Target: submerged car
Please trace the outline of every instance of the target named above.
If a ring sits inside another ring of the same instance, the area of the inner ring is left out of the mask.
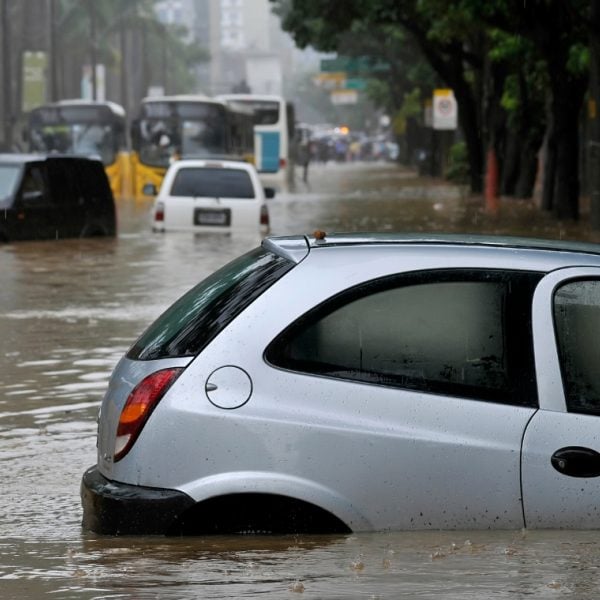
[[[239,231],[268,233],[269,225],[269,214],[265,199],[274,197],[274,190],[262,187],[255,168],[252,164],[242,161],[211,159],[182,159],[170,164],[153,207],[153,228],[154,232],[177,231],[191,231],[199,233],[214,232],[239,232]],[[156,190],[152,184],[144,187],[144,192],[148,195],[156,195]]]
[[[105,534],[169,534],[333,532],[434,529],[600,528],[600,368],[600,245],[514,238],[337,234],[267,238],[258,248],[228,264],[189,291],[146,330],[116,366],[100,410],[97,464],[84,473],[81,487],[84,527]]]
[[[71,238],[76,237],[111,236],[116,235],[116,211],[113,195],[102,163],[98,160],[75,156],[48,154],[0,154],[0,241],[4,242],[22,240]]]

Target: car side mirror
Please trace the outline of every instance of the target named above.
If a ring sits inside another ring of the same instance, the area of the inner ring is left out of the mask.
[[[270,187],[264,187],[264,192],[266,200],[267,199],[271,199],[275,197],[275,189]]]
[[[151,196],[156,196],[157,194],[157,189],[155,185],[151,183],[148,183],[143,186],[142,191],[144,195]]]

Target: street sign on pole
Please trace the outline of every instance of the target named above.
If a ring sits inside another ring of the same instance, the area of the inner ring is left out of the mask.
[[[38,51],[26,51],[23,53],[22,66],[22,112],[28,112],[46,101],[46,85],[47,53]]]
[[[453,130],[457,128],[458,120],[458,107],[452,89],[435,89],[433,96],[433,129],[440,130]]]

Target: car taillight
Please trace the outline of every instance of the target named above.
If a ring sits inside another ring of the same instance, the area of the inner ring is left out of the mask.
[[[270,224],[270,219],[268,210],[267,206],[263,204],[261,207],[260,216],[260,225],[263,225],[268,227]]]
[[[144,378],[131,392],[121,412],[117,429],[117,434],[115,443],[114,462],[120,461],[130,450],[155,407],[184,369],[180,367],[160,370]]]
[[[164,204],[160,203],[158,203],[156,207],[154,217],[155,221],[164,222]]]
[[[285,168],[287,164],[287,160],[284,158],[280,158],[279,165],[281,169]]]

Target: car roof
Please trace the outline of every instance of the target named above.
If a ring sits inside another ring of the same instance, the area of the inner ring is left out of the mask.
[[[229,157],[223,159],[219,157],[206,157],[204,158],[183,158],[173,162],[170,166],[171,169],[190,167],[199,168],[211,168],[238,169],[242,168],[246,170],[253,170],[254,166],[249,162],[242,160],[233,160]]]
[[[470,234],[374,233],[328,233],[318,230],[309,236],[290,236],[268,237],[263,242],[263,246],[277,254],[299,263],[312,249],[348,247],[387,246],[430,245],[462,247],[480,247],[517,250],[534,250],[552,252],[567,252],[600,256],[600,244],[586,242],[510,236]]]
[[[0,156],[0,164],[16,164],[20,165],[30,162],[35,162],[60,159],[61,160],[84,160],[94,162],[99,162],[98,159],[95,159],[81,155],[71,154],[49,153],[2,153]]]

